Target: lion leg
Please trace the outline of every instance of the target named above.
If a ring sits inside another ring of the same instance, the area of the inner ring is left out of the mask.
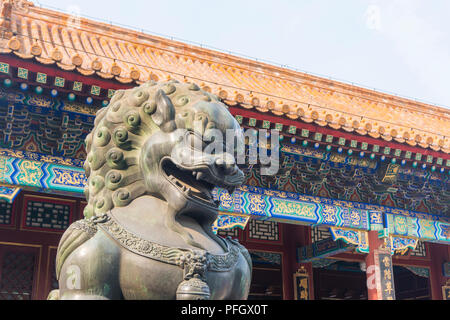
[[[114,241],[107,236],[104,232],[99,230],[96,235],[74,250],[66,259],[61,268],[59,279],[59,300],[75,300],[122,299],[122,295],[119,280],[120,249]]]

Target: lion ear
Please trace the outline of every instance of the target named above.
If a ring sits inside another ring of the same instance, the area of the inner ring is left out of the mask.
[[[155,96],[156,104],[156,111],[152,116],[153,122],[160,127],[162,131],[166,132],[170,132],[176,130],[176,124],[174,120],[175,118],[175,109],[171,101],[164,92],[163,90],[159,89],[156,93],[156,98]]]

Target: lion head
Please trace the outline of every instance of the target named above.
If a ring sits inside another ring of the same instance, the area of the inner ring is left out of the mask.
[[[148,82],[130,90],[118,90],[113,96],[109,105],[99,110],[94,122],[94,128],[86,138],[87,157],[84,166],[88,180],[84,193],[88,202],[83,214],[87,218],[103,214],[116,207],[126,206],[133,200],[144,195],[151,195],[167,201],[169,205],[179,209],[190,206],[196,210],[216,210],[217,206],[210,191],[218,185],[231,191],[243,182],[244,175],[237,165],[233,154],[226,150],[211,152],[203,152],[217,136],[230,137],[226,132],[233,132],[231,138],[241,142],[243,138],[240,127],[227,108],[216,96],[202,90],[194,83],[182,83],[172,80],[163,83]]]

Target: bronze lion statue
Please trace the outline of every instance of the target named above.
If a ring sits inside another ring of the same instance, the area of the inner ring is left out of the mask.
[[[239,125],[224,105],[213,95],[200,89],[196,84],[172,80],[164,83],[149,82],[133,89],[116,91],[108,106],[98,111],[92,132],[86,137],[87,158],[84,166],[88,180],[85,193],[88,203],[84,210],[84,219],[74,222],[64,233],[59,243],[56,260],[56,269],[60,288],[49,293],[49,299],[247,299],[250,284],[252,265],[248,251],[235,240],[221,238],[212,232],[212,225],[218,215],[217,204],[210,191],[217,186],[232,191],[243,182],[244,175],[235,162],[235,156],[229,149],[213,153],[202,152],[215,136],[207,133],[214,130],[226,137],[226,131],[234,132],[230,138],[242,143],[243,136]]]

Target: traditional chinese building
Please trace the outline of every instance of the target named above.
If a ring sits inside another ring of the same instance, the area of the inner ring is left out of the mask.
[[[219,52],[37,7],[28,1],[0,0],[0,193],[0,299],[45,299],[50,290],[56,286],[54,261],[58,242],[64,230],[74,221],[81,218],[85,202],[83,190],[86,179],[82,165],[86,156],[84,140],[92,128],[96,112],[107,105],[115,90],[130,88],[147,81],[172,79],[196,83],[222,100],[244,129],[274,129],[280,132],[280,169],[275,176],[261,175],[259,165],[245,166],[246,183],[233,193],[218,189],[215,195],[221,202],[221,215],[217,223],[219,233],[237,238],[251,251],[254,267],[250,299],[449,299],[450,223],[450,110]]]

